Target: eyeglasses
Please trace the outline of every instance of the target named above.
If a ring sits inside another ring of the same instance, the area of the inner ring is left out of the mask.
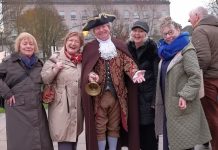
[[[170,36],[174,34],[174,31],[173,30],[169,30],[168,32],[162,34],[164,38],[165,37],[168,35]]]

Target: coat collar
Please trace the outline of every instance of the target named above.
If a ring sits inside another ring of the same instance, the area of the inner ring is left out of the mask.
[[[168,73],[170,69],[171,70],[173,67],[175,65],[181,61],[183,57],[182,54],[182,52],[178,52],[175,56],[171,61],[167,69],[167,71]]]
[[[12,53],[11,56],[10,56],[12,61],[15,62],[20,60],[21,59],[19,53],[15,52],[16,53]],[[37,57],[37,62],[40,62],[43,66],[44,62],[42,60]],[[6,59],[7,59],[7,58],[6,57]]]
[[[14,62],[18,60],[20,60],[20,58],[19,53],[15,52],[17,53],[12,53],[11,56],[11,60]]]
[[[175,65],[181,61],[183,57],[182,54],[182,52],[178,52],[171,61],[167,68],[167,72],[169,72],[173,67]],[[160,71],[161,67],[163,61],[162,58],[159,64],[159,67],[158,67]]]
[[[66,56],[64,52],[64,48],[63,47],[60,51],[60,53],[58,59],[62,61],[64,64],[72,67],[76,67],[76,65],[69,60]]]
[[[168,64],[167,72],[169,72],[173,67],[175,65],[180,62],[183,58],[183,54],[189,50],[192,49],[194,49],[194,47],[191,42],[183,49],[183,50],[177,53],[171,61],[169,65]],[[159,64],[159,71],[161,69],[162,61],[163,61],[162,58]]]

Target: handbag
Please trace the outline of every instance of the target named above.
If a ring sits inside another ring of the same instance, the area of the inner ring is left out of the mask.
[[[53,83],[57,76],[58,75],[56,75],[53,80],[51,84],[45,84],[44,87],[42,94],[42,101],[47,104],[50,103],[52,103],[55,99],[55,89],[54,85],[55,87],[54,83]],[[51,62],[56,63],[56,60],[54,59],[49,59]]]
[[[42,98],[43,102],[47,104],[53,102],[55,99],[55,91],[54,84],[47,84],[45,85],[44,86],[43,93],[42,94]]]

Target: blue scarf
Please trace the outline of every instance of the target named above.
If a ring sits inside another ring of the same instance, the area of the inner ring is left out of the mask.
[[[180,51],[190,42],[189,35],[189,33],[188,32],[184,32],[182,33],[173,41],[171,42],[173,43],[167,44],[162,38],[159,42],[158,53],[159,57],[163,59],[164,60],[169,60],[171,59]]]
[[[37,58],[34,54],[30,57],[28,57],[23,55],[21,56],[21,60],[27,68],[27,69],[31,69],[33,66],[37,61]]]

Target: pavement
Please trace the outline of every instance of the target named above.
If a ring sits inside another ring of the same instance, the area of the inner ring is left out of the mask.
[[[5,115],[4,113],[0,113],[0,150],[7,150],[7,143],[6,132]],[[85,135],[84,131],[79,137],[78,143],[77,150],[86,150]],[[195,148],[195,150],[211,150],[211,148],[209,149],[204,149],[202,145],[197,145]],[[159,150],[162,150],[162,144],[161,140],[162,142],[162,137],[160,137],[159,144]],[[53,143],[54,147],[54,150],[58,150],[57,143],[55,142]],[[128,150],[128,148],[122,148],[122,150]]]
[[[0,150],[7,150],[7,142],[6,131],[6,127],[5,114],[4,113],[0,113]],[[79,150],[86,150],[85,137],[85,133],[83,132],[79,137],[77,148]],[[53,143],[54,146],[54,150],[58,150],[58,147],[56,142]]]

